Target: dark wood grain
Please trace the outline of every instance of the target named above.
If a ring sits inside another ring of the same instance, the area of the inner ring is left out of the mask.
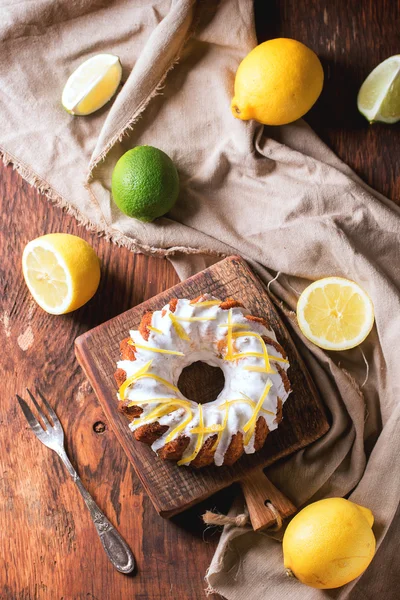
[[[74,356],[74,339],[81,333],[169,287],[177,282],[177,277],[166,261],[132,254],[79,227],[75,220],[51,205],[24,182],[12,169],[0,167],[0,197],[2,204],[2,218],[0,224],[0,246],[3,252],[0,267],[0,326],[2,391],[0,409],[0,599],[5,600],[120,600],[127,598],[138,600],[199,600],[205,598],[204,576],[219,537],[208,532],[204,534],[201,513],[217,505],[224,512],[237,491],[229,491],[171,521],[166,521],[158,516],[110,428],[93,392]],[[63,231],[79,235],[92,244],[101,259],[102,279],[98,293],[85,307],[69,315],[58,317],[46,314],[32,301],[23,280],[20,265],[22,250],[28,240],[50,231]],[[68,452],[84,483],[96,501],[130,544],[138,564],[138,574],[133,578],[122,576],[114,570],[104,554],[85,506],[57,456],[39,443],[28,427],[15,400],[15,392],[25,396],[25,387],[34,388],[39,385],[55,408],[65,429]],[[95,434],[95,423],[106,424],[103,433]],[[133,276],[127,286],[125,272],[130,272]]]
[[[121,600],[127,598],[138,600],[189,600],[206,599],[204,577],[219,537],[204,529],[199,515],[211,506],[225,512],[239,488],[235,485],[204,503],[168,521],[158,518],[138,479],[107,423],[103,434],[94,434],[93,424],[107,420],[74,357],[73,340],[79,334],[177,283],[178,279],[168,261],[135,255],[87,232],[71,217],[53,207],[13,171],[0,165],[0,340],[2,351],[0,366],[2,389],[0,411],[0,600]],[[399,3],[391,0],[332,0],[328,2],[313,0],[256,0],[256,19],[259,41],[278,36],[292,37],[306,43],[321,56],[325,72],[325,83],[321,98],[305,118],[327,144],[369,184],[400,205],[400,179],[398,165],[399,126],[369,125],[357,111],[355,102],[358,87],[371,69],[384,59],[399,52]],[[64,231],[82,236],[94,246],[102,261],[102,281],[100,291],[87,306],[66,317],[51,317],[32,304],[21,275],[19,263],[23,247],[28,240],[51,231]],[[68,450],[86,485],[101,507],[118,527],[133,549],[139,564],[139,572],[135,579],[123,577],[114,571],[103,554],[84,506],[55,456],[39,445],[23,421],[13,395],[39,383],[52,400],[66,429]],[[35,342],[29,346],[31,327]],[[129,280],[120,274],[131,273]]]
[[[162,516],[169,517],[180,512],[250,474],[254,470],[258,471],[314,441],[323,435],[329,427],[315,388],[289,335],[261,282],[240,257],[229,257],[168,290],[80,336],[75,341],[77,357],[99,399],[101,406],[158,513]],[[253,455],[245,455],[231,467],[179,468],[169,461],[164,461],[155,455],[150,447],[135,440],[129,428],[127,419],[118,409],[115,382],[113,376],[119,356],[119,343],[133,329],[138,327],[144,313],[161,309],[173,298],[195,298],[203,293],[209,293],[222,300],[232,297],[240,300],[252,315],[264,318],[287,353],[290,364],[288,374],[292,384],[293,392],[283,410],[283,422],[268,437],[263,449]]]

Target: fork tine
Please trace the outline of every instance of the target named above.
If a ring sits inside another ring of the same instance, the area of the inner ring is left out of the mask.
[[[37,387],[35,392],[39,395],[47,410],[49,415],[51,418],[53,422],[54,426],[58,425],[62,426],[55,412],[41,392]]]
[[[38,420],[36,418],[27,404],[19,395],[16,395],[17,399],[26,419],[27,419],[28,423],[35,434],[37,435],[42,431],[44,431]]]
[[[39,416],[43,422],[46,428],[46,429],[50,429],[52,427],[49,422],[43,411],[40,407],[38,403],[33,395],[28,388],[26,390],[28,393],[38,412]]]

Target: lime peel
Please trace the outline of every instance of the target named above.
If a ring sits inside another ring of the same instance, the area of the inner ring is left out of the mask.
[[[111,185],[114,202],[123,213],[144,222],[150,222],[168,212],[176,202],[179,192],[179,178],[177,170],[172,160],[166,153],[159,149],[151,146],[137,146],[122,155],[114,167]]]

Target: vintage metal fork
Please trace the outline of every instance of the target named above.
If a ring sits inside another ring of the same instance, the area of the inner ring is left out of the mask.
[[[52,422],[51,424],[31,392],[27,389],[28,394],[36,408],[44,427],[39,422],[25,401],[17,394],[17,399],[26,418],[33,432],[40,441],[49,448],[53,450],[60,456],[73,480],[76,484],[88,508],[104,549],[113,566],[120,572],[126,574],[130,573],[134,570],[135,564],[133,555],[126,542],[104,515],[86,489],[70,461],[64,448],[64,433],[60,422],[56,414],[39,390],[36,390]]]

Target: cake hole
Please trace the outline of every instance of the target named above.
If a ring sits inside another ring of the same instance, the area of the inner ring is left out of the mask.
[[[197,361],[184,368],[179,378],[177,386],[182,394],[196,403],[203,404],[214,401],[218,396],[224,387],[225,383],[224,374],[220,368],[211,366],[201,361]]]

